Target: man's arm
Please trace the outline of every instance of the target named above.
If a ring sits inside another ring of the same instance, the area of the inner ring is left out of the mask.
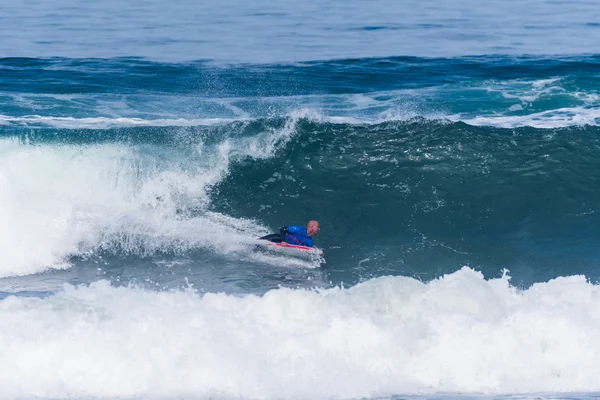
[[[285,227],[280,228],[280,236],[282,241],[281,242],[282,246],[284,246],[287,244],[285,240],[285,234],[288,233],[289,230],[287,226]]]

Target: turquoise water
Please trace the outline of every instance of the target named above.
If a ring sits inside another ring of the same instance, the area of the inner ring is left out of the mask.
[[[136,4],[55,1],[50,4],[8,2],[0,11],[0,355],[0,398],[176,398],[323,399],[431,397],[440,398],[596,398],[598,391],[599,318],[598,215],[600,208],[600,88],[597,44],[599,8],[594,2],[450,3],[344,2],[296,4],[159,2],[147,1]],[[325,264],[254,251],[253,239],[289,224],[304,224],[311,218],[322,222],[315,243],[325,251]]]

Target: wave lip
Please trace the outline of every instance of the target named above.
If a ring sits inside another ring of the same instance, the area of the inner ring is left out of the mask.
[[[404,277],[379,277],[347,289],[335,288],[317,291],[277,289],[260,296],[248,295],[243,297],[209,293],[200,297],[194,292],[150,292],[134,288],[114,288],[104,281],[81,287],[66,286],[65,291],[45,299],[8,297],[0,302],[0,343],[4,357],[0,370],[1,397],[104,397],[175,396],[276,399],[327,398],[343,399],[379,397],[402,394],[465,393],[485,393],[490,394],[591,392],[599,390],[597,357],[600,353],[600,288],[587,282],[584,276],[562,277],[521,291],[510,285],[508,276],[486,281],[479,272],[466,268],[427,283]]]

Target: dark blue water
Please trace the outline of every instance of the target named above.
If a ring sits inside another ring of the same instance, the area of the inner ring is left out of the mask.
[[[280,4],[226,2],[146,1],[136,4],[55,1],[47,4],[8,2],[0,6],[0,355],[0,398],[373,398],[408,395],[592,398],[597,391],[599,269],[600,155],[600,57],[597,49],[600,9],[594,2],[559,3],[547,1],[507,2],[347,2]],[[304,224],[314,218],[322,224],[315,244],[325,251],[325,263],[256,251],[253,239],[289,224]]]

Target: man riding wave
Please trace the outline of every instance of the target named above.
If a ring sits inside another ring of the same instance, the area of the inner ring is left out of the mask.
[[[277,243],[281,243],[283,247],[288,244],[309,247],[314,247],[314,243],[311,237],[315,235],[319,232],[320,228],[318,221],[314,220],[310,220],[305,228],[297,225],[286,226],[281,228],[279,234],[272,234],[261,237],[260,239],[267,240]]]

